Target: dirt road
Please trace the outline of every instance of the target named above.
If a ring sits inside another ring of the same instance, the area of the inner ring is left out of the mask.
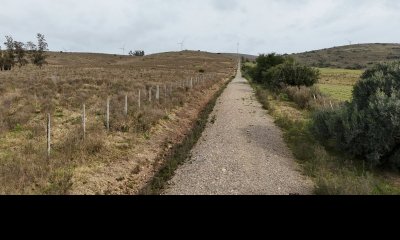
[[[302,175],[290,151],[284,143],[281,130],[274,124],[273,120],[262,107],[256,98],[252,88],[239,72],[218,100],[207,127],[199,141],[192,151],[192,157],[177,170],[175,175],[169,183],[169,187],[163,193],[167,195],[269,195],[312,194],[312,182]]]

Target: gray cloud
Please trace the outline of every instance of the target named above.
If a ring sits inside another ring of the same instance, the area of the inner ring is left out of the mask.
[[[395,0],[253,0],[193,0],[189,1],[179,0],[66,0],[61,1],[41,0],[15,0],[2,2],[2,9],[8,9],[0,14],[0,36],[11,35],[16,39],[22,41],[33,40],[37,32],[45,33],[51,50],[60,50],[96,52],[119,53],[119,48],[125,44],[127,49],[143,49],[149,53],[179,50],[178,42],[185,38],[185,47],[189,49],[219,52],[236,52],[236,42],[240,41],[241,51],[253,54],[275,51],[281,53],[297,52],[346,44],[350,39],[353,43],[374,42],[399,42],[400,34],[397,30],[400,20],[400,2]]]

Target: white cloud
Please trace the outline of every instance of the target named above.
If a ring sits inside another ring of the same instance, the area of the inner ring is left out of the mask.
[[[395,0],[374,1],[370,0],[200,0],[187,1],[183,0],[65,0],[61,1],[41,0],[14,0],[2,2],[2,9],[8,9],[0,14],[0,37],[11,34],[16,39],[22,41],[33,40],[36,33],[40,32],[45,34],[52,50],[88,51],[116,53],[124,43],[128,49],[144,49],[147,53],[178,50],[178,42],[185,38],[185,48],[218,52],[236,52],[236,42],[241,41],[241,51],[253,54],[265,52],[296,52],[347,44],[348,39],[354,42],[399,42],[400,34],[398,30],[400,3]]]

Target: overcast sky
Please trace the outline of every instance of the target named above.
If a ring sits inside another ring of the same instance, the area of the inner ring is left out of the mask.
[[[400,42],[400,0],[394,0],[64,0],[60,1],[50,0],[0,0],[0,34],[3,40],[5,35],[12,35],[15,40],[24,41],[34,40],[37,32],[45,34],[51,50],[90,52],[122,53],[121,47],[125,46],[126,50],[142,49],[149,53],[181,50],[177,43],[184,40],[184,49],[218,52],[236,52],[237,42],[240,42],[240,52],[254,54],[271,52],[286,53],[299,52],[348,44],[350,40],[354,43],[385,42]]]

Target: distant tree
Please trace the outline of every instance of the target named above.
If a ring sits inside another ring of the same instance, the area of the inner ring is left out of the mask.
[[[135,56],[144,56],[145,54],[145,52],[141,50],[136,50],[135,52]]]
[[[7,41],[3,43],[6,47],[5,53],[4,54],[2,58],[3,58],[3,62],[2,66],[3,70],[11,70],[15,63],[15,56],[14,45],[14,41],[12,37],[10,36],[5,36],[6,40]]]
[[[0,71],[3,71],[3,51],[2,53],[1,45],[0,47]]]
[[[32,42],[30,41],[25,44],[26,48],[26,49],[28,52],[33,51],[36,49],[36,45]]]
[[[129,56],[144,56],[145,54],[146,53],[142,50],[137,50],[133,52],[132,50],[130,51],[129,52]]]
[[[269,69],[285,62],[285,58],[282,56],[274,54],[276,53],[272,53],[267,55],[261,54],[256,60],[257,64],[255,68],[250,71],[250,74],[255,81],[261,83],[264,81],[264,76],[265,74]]]
[[[19,65],[21,67],[27,64],[28,62],[25,58],[26,53],[25,48],[25,44],[21,42],[15,41],[14,42],[14,46],[17,62]]]
[[[34,47],[34,49],[32,51],[31,57],[31,61],[32,63],[40,68],[45,64],[47,64],[46,60],[47,56],[44,52],[48,50],[48,45],[43,34],[38,33],[37,36],[37,41],[38,41],[37,45],[31,44],[30,47]]]

